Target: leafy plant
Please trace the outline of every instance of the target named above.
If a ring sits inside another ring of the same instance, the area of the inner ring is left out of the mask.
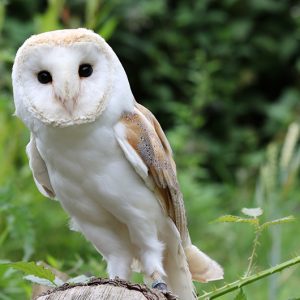
[[[13,263],[5,263],[0,266],[3,268],[13,268],[17,270],[21,271],[27,275],[24,278],[36,283],[47,285],[52,287],[56,286],[55,279],[56,279],[54,274],[48,269],[41,265],[37,265],[36,263],[32,262],[15,262]]]
[[[257,254],[256,250],[260,243],[259,239],[263,231],[275,225],[279,225],[295,221],[294,217],[290,216],[261,223],[259,218],[263,213],[262,208],[243,208],[242,213],[248,217],[243,217],[232,215],[228,215],[222,216],[215,220],[214,223],[244,223],[253,226],[255,234],[253,245],[250,257],[248,259],[249,263],[245,275],[240,279],[217,289],[211,292],[205,293],[197,299],[204,299],[208,300],[217,298],[233,291],[239,288],[239,293],[236,295],[235,300],[247,300],[246,294],[243,292],[242,287],[256,281],[297,264],[300,263],[300,256],[294,258],[290,260],[256,274],[252,274],[253,272],[254,261]],[[26,274],[25,279],[35,283],[52,287],[56,287],[65,283],[50,270],[41,265],[39,265],[33,262],[17,262],[13,263],[6,263],[0,264],[1,268],[13,268],[21,271]],[[70,279],[66,282],[71,283],[86,282],[91,278],[81,275]]]
[[[208,300],[220,297],[233,291],[237,289],[241,289],[235,298],[237,300],[246,300],[247,298],[243,291],[241,287],[249,284],[256,281],[299,263],[300,263],[300,256],[296,257],[293,259],[253,275],[253,268],[257,254],[257,248],[260,243],[260,238],[263,231],[275,225],[279,225],[295,221],[295,217],[291,216],[281,218],[264,222],[261,224],[259,217],[263,214],[263,210],[260,208],[243,208],[242,213],[248,217],[243,217],[232,215],[228,215],[222,216],[215,220],[214,223],[243,223],[251,225],[254,229],[255,237],[253,243],[251,254],[248,259],[248,266],[244,276],[239,280],[219,288],[212,292],[206,293],[197,299],[206,299]]]
[[[247,299],[245,294],[241,291],[241,287],[248,285],[254,282],[262,279],[273,274],[281,271],[287,268],[289,268],[295,265],[300,263],[300,256],[298,256],[294,258],[283,263],[279,264],[275,267],[270,268],[253,275],[243,278],[231,283],[227,284],[220,288],[216,289],[215,290],[211,292],[205,293],[199,297],[197,298],[200,300],[209,300],[213,299],[218,298],[239,289],[240,290],[236,297],[243,297],[240,299]]]
[[[70,278],[64,280],[59,276],[55,274],[52,270],[43,263],[27,262],[23,262],[5,263],[0,263],[0,268],[5,271],[9,268],[13,268],[14,269],[22,272],[25,274],[24,278],[32,283],[50,287],[58,287],[66,283],[74,284],[79,283],[85,283],[89,281],[92,277],[88,277],[85,275],[81,275]]]
[[[260,177],[257,184],[256,197],[256,202],[266,208],[268,218],[278,218],[283,212],[282,204],[288,202],[288,199],[291,197],[294,190],[300,165],[300,149],[297,143],[298,143],[300,130],[299,124],[294,122],[289,125],[281,150],[279,144],[271,143],[267,149],[266,160],[261,168]],[[270,265],[275,265],[279,263],[281,259],[282,245],[282,235],[280,227],[270,228],[271,246],[269,256]],[[278,292],[278,278],[274,276],[270,278],[269,293],[270,299],[275,299]]]

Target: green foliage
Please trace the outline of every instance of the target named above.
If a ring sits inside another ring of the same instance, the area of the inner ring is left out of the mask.
[[[20,261],[21,262],[7,263],[0,263],[0,270],[5,271],[10,268],[21,271],[25,274],[24,279],[25,279],[33,283],[45,286],[53,287],[57,287],[62,285],[65,283],[75,284],[78,283],[85,283],[91,280],[94,277],[88,277],[85,275],[81,275],[70,278],[65,282],[60,278],[55,275],[50,269],[46,267],[41,263],[30,262],[26,262]]]
[[[247,298],[243,291],[243,289],[240,289],[239,293],[234,297],[234,300],[247,300]]]
[[[240,289],[238,293],[234,299],[235,300],[247,300],[247,298],[242,289]]]
[[[252,224],[257,225],[258,220],[254,218],[244,218],[236,216],[230,215],[224,215],[226,216],[222,216],[215,220],[214,222],[220,223],[225,222],[223,223],[227,222],[232,223],[230,222],[237,223],[248,223]]]
[[[246,223],[250,224],[254,226],[256,230],[260,230],[262,231],[267,228],[273,225],[277,225],[287,223],[294,221],[295,221],[295,217],[293,216],[284,217],[279,219],[268,221],[260,225],[259,220],[260,219],[256,218],[262,214],[262,210],[259,208],[254,208],[256,209],[251,209],[253,210],[260,211],[258,215],[257,213],[251,215],[250,214],[251,218],[245,218],[237,216],[232,215],[228,215],[222,216],[216,219],[213,223]]]
[[[198,297],[199,300],[203,299],[204,300],[209,300],[222,297],[222,299],[232,292],[238,289],[241,291],[241,288],[267,277],[291,267],[296,265],[300,263],[300,255],[294,258],[270,268],[253,275],[248,276],[225,285],[219,288],[215,289],[211,292],[206,292],[202,295]],[[245,293],[240,291],[237,297],[246,297]],[[231,297],[227,299],[232,299]],[[262,294],[257,294],[260,295]]]
[[[260,224],[261,228],[262,231],[267,228],[271,226],[276,225],[288,223],[296,220],[294,216],[287,216],[289,217],[285,217],[278,219],[266,222],[261,225]]]
[[[258,218],[265,227],[290,220],[280,216],[299,215],[299,171],[300,159],[299,138],[300,90],[299,86],[300,62],[299,32],[300,28],[299,5],[296,1],[280,1],[204,0],[200,1],[132,0],[56,0],[40,1],[0,0],[0,248],[0,259],[4,262],[14,261],[45,260],[51,265],[73,276],[87,272],[105,276],[105,267],[95,250],[79,234],[68,232],[68,218],[57,202],[44,199],[35,188],[24,151],[29,133],[13,115],[11,80],[11,67],[16,50],[28,36],[47,30],[80,27],[90,27],[105,37],[118,55],[127,72],[135,98],[153,111],[166,131],[174,151],[180,183],[185,199],[192,240],[222,264],[225,270],[226,281],[231,282],[248,267],[244,254],[250,251],[253,234],[250,226],[231,226],[226,220],[257,225]],[[260,270],[288,259],[299,250],[297,221],[286,226],[273,226],[261,237],[261,245],[257,250],[255,270]],[[258,281],[244,288],[244,293],[256,299],[282,299],[297,298],[299,269],[285,273],[274,283],[277,288],[268,287],[267,281]],[[29,298],[31,287],[13,269],[5,270],[0,268],[0,299],[20,299]],[[263,207],[264,216],[237,216],[239,207]],[[208,224],[212,220],[229,212],[234,216],[223,218],[223,224]],[[216,284],[197,285],[198,290],[212,290]]]
[[[35,26],[38,30],[38,32],[42,32],[54,30],[59,29],[62,27],[57,17],[61,15],[64,4],[65,1],[61,0],[51,0],[49,2],[47,10],[42,14],[41,15],[37,15],[35,19]]]
[[[5,268],[15,268],[13,269],[19,270],[28,275],[29,275],[33,277],[38,280],[33,281],[40,284],[42,282],[45,286],[45,281],[43,280],[46,280],[50,286],[55,286],[55,275],[48,269],[41,265],[37,265],[36,263],[32,262],[17,262],[13,263],[7,263],[0,265],[0,267]]]
[[[295,221],[295,218],[292,216],[284,217],[279,219],[273,220],[268,221],[261,224],[259,217],[263,214],[263,210],[260,208],[242,208],[242,212],[250,217],[244,218],[238,216],[234,216],[230,215],[222,216],[215,220],[214,222],[220,223],[224,222],[235,223],[248,223],[254,227],[255,234],[255,238],[254,238],[252,251],[250,256],[248,259],[249,263],[244,278],[249,277],[252,272],[254,261],[257,256],[257,248],[260,244],[259,240],[264,230],[274,225],[279,225]]]
[[[267,222],[264,226],[285,222],[285,219],[278,218],[283,214],[282,204],[286,202],[291,197],[295,190],[295,185],[297,181],[298,173],[300,164],[299,157],[299,153],[300,149],[298,145],[300,127],[298,123],[291,123],[288,128],[282,147],[278,144],[272,143],[268,146],[267,151],[266,160],[261,168],[260,175],[260,180],[258,180],[256,197],[259,204],[265,206],[269,219],[276,219],[272,222]],[[271,265],[277,265],[281,260],[283,244],[282,231],[280,227],[272,227],[270,231],[270,239],[271,247],[268,259]],[[269,297],[274,298],[278,293],[279,286],[278,282],[279,278],[276,276],[270,277],[269,288]]]

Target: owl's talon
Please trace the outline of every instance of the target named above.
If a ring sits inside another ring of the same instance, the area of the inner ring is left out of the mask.
[[[167,284],[163,282],[155,281],[154,283],[153,281],[152,288],[153,288],[157,289],[161,291],[167,291]]]

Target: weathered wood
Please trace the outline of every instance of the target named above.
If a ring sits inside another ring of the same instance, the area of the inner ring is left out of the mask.
[[[167,292],[161,292],[157,290],[148,288],[147,285],[135,284],[118,279],[111,280],[107,279],[96,278],[86,284],[80,284],[72,285],[66,284],[58,288],[49,291],[35,298],[35,300],[60,300],[64,299],[81,300],[175,300],[179,298]]]

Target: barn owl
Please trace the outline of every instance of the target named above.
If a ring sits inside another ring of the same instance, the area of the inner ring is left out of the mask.
[[[107,270],[110,278],[118,277],[129,281],[133,267],[137,265],[146,278],[152,279],[153,287],[170,290],[184,300],[191,300],[196,298],[192,280],[204,282],[223,278],[223,270],[218,264],[192,244],[188,231],[183,199],[177,180],[176,169],[169,143],[160,125],[151,112],[135,101],[125,72],[115,53],[101,36],[88,29],[68,29],[48,32],[33,36],[26,40],[17,52],[12,73],[13,89],[16,114],[30,130],[31,138],[26,150],[36,186],[43,195],[60,201],[63,208],[70,216],[73,224],[95,247],[107,262]]]

